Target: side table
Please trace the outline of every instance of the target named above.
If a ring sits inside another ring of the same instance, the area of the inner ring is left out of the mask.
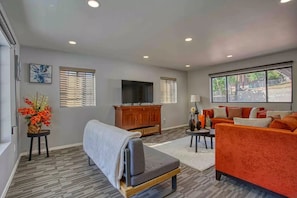
[[[38,137],[38,152],[39,156],[41,152],[40,151],[40,137],[44,136],[45,138],[46,147],[47,157],[49,157],[48,147],[47,136],[48,135],[50,134],[50,130],[41,130],[40,132],[35,134],[33,133],[27,133],[27,137],[30,137],[31,139],[30,147],[29,160],[27,161],[31,161],[32,151],[33,141],[34,137]]]
[[[191,137],[190,147],[192,147],[192,144],[193,136],[195,136],[195,151],[197,154],[197,147],[198,139],[197,139],[199,135],[199,139],[201,135],[202,136],[204,137],[204,140],[206,148],[207,150],[207,146],[205,136],[208,136],[210,134],[210,130],[206,129],[203,129],[191,131],[190,129],[186,129],[185,133],[192,136]]]

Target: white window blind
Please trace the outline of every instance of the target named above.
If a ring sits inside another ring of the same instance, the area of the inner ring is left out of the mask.
[[[92,106],[96,106],[96,93],[95,84],[96,86],[95,77],[95,70],[91,69],[86,69],[66,67],[60,67],[60,107],[77,107]]]
[[[161,93],[161,103],[169,104],[170,103],[177,103],[177,83],[175,78],[173,78],[161,77],[160,83]]]

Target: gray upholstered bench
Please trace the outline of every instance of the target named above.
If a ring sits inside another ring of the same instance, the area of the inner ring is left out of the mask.
[[[145,146],[140,138],[136,138],[130,140],[125,151],[125,166],[123,179],[121,181],[121,186],[120,191],[125,197],[129,197],[139,192],[149,188],[171,178],[172,180],[172,188],[170,192],[163,195],[163,197],[175,191],[177,186],[176,177],[177,174],[180,173],[180,164],[179,160],[166,154],[149,147]]]

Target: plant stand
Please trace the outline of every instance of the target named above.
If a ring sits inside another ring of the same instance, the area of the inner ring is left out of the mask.
[[[50,134],[50,130],[42,130],[38,133],[27,133],[27,137],[30,137],[31,139],[30,147],[29,160],[27,161],[31,161],[32,151],[33,141],[34,137],[38,137],[38,153],[40,156],[41,151],[40,153],[40,137],[44,136],[45,138],[46,147],[47,157],[49,157],[48,147],[47,136],[48,135]]]

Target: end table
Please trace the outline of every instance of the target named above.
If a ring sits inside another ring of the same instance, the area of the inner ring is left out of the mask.
[[[38,152],[39,156],[41,152],[40,151],[40,137],[44,136],[45,138],[46,147],[47,157],[49,157],[48,147],[47,136],[48,135],[50,134],[50,130],[41,130],[40,132],[35,134],[33,133],[27,133],[27,137],[30,137],[31,139],[30,147],[29,160],[27,161],[31,161],[32,151],[33,141],[34,137],[38,137]]]

